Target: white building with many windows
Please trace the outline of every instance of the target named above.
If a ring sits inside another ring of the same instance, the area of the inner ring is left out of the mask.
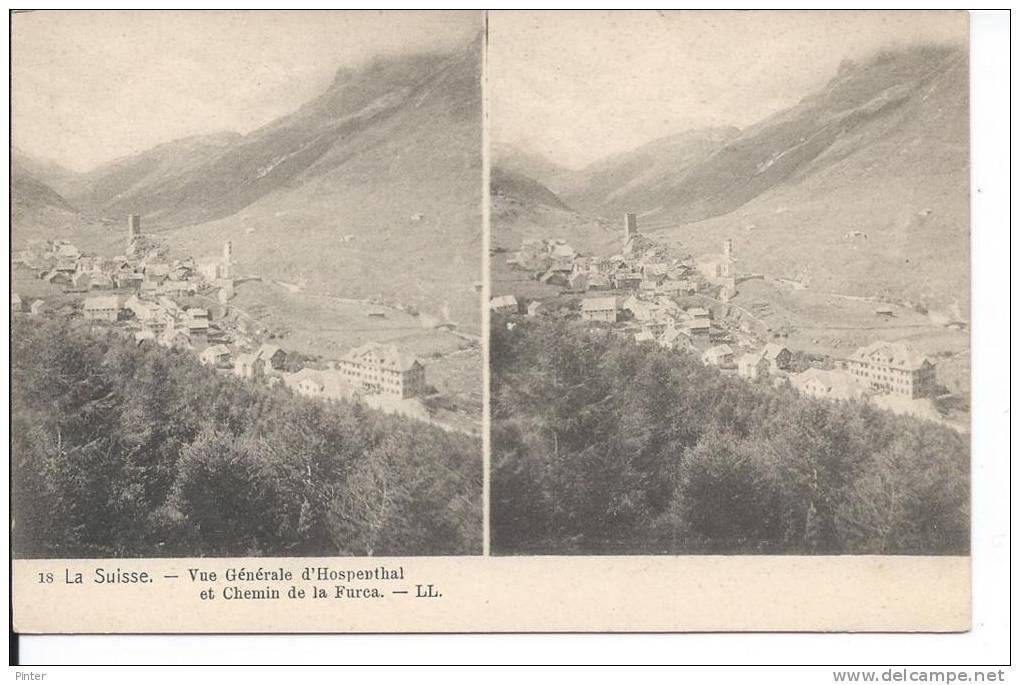
[[[371,342],[353,349],[338,361],[337,368],[351,386],[369,393],[379,393],[403,399],[424,394],[426,385],[425,376],[425,366],[416,358],[402,353],[394,346]]]
[[[846,360],[847,372],[860,383],[880,393],[899,395],[912,398],[924,397],[932,394],[935,386],[935,366],[929,358],[916,352],[905,343],[891,343],[879,341],[859,349]]]

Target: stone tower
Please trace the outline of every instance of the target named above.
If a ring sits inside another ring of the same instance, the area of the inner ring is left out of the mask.
[[[625,213],[625,232],[624,241],[627,242],[631,240],[638,233],[637,214],[635,213]]]
[[[127,247],[130,248],[134,242],[141,234],[141,216],[136,214],[131,214],[128,218],[128,224]]]
[[[723,258],[720,267],[720,276],[728,278],[733,276],[733,242],[731,238],[724,239],[722,244]]]
[[[220,272],[220,277],[226,279],[232,278],[232,242],[228,240],[224,242],[223,249]]]

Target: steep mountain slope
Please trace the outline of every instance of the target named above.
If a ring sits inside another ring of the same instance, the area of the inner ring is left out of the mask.
[[[24,227],[40,226],[39,230],[44,233],[52,227],[77,220],[78,210],[60,194],[29,171],[34,166],[32,161],[20,154],[12,154],[10,185],[12,231]]]
[[[69,190],[71,184],[79,177],[78,173],[50,160],[39,159],[25,152],[16,146],[11,147],[11,165],[20,172],[33,177],[38,181],[48,186],[64,198],[69,198],[71,194]]]
[[[83,209],[96,216],[118,217],[125,214],[136,213],[148,208],[152,198],[160,193],[162,188],[173,184],[183,177],[200,171],[203,165],[216,158],[242,139],[242,135],[232,132],[222,132],[213,134],[189,137],[169,142],[138,154],[111,161],[65,182],[65,192]]]
[[[791,108],[738,132],[719,132],[714,150],[710,140],[692,149],[692,155],[671,165],[669,153],[657,157],[656,150],[667,150],[683,137],[658,141],[588,168],[578,186],[561,195],[570,206],[612,218],[627,210],[639,212],[644,228],[674,240],[693,254],[717,252],[722,238],[733,237],[740,271],[808,280],[812,289],[904,300],[945,311],[952,317],[969,315],[969,143],[968,62],[965,50],[940,46],[926,46],[880,54],[860,64],[845,62],[828,84]]]
[[[319,175],[336,164],[366,150],[375,130],[406,109],[420,107],[415,101],[449,68],[447,55],[414,55],[375,61],[359,71],[340,69],[330,89],[292,114],[279,119],[247,135],[217,134],[175,141],[136,156],[110,163],[88,175],[85,189],[75,197],[82,204],[106,216],[120,216],[132,213],[144,213],[149,225],[168,226],[200,223],[226,217],[277,191]],[[451,103],[451,107],[470,107],[470,99],[464,104]],[[319,162],[332,157],[334,164]]]
[[[880,144],[884,138],[903,134],[901,128],[933,114],[940,107],[952,105],[938,99],[966,97],[966,92],[944,88],[954,72],[967,69],[966,52],[949,47],[925,46],[904,51],[884,53],[861,65],[845,61],[827,87],[803,99],[800,103],[738,133],[725,130],[696,146],[690,155],[670,163],[674,147],[683,136],[654,141],[639,150],[597,164],[587,170],[579,186],[563,194],[566,200],[589,209],[615,214],[622,210],[653,212],[669,219],[690,222],[722,215],[779,186],[821,171],[854,151]],[[949,129],[934,132],[936,145],[966,146],[967,118],[947,122]]]
[[[607,255],[617,250],[618,234],[607,220],[572,210],[550,190],[541,183],[520,173],[493,166],[490,172],[490,195],[491,247],[500,250],[511,251],[519,249],[522,240],[556,238],[565,240],[582,253]],[[498,271],[503,267],[503,259],[498,259],[492,267]]]
[[[455,55],[420,55],[379,61],[357,72],[342,70],[329,90],[297,112],[249,135],[189,177],[161,187],[146,196],[145,207],[160,207],[159,221],[190,224],[172,230],[166,235],[196,256],[217,254],[222,240],[232,239],[239,272],[304,284],[329,294],[348,297],[377,297],[414,306],[433,315],[454,320],[474,330],[480,318],[478,295],[473,286],[481,277],[481,145],[480,40]]]
[[[637,206],[644,212],[659,210],[669,204],[672,194],[684,183],[684,179],[739,133],[738,129],[730,127],[695,130],[659,139],[633,150],[600,160],[573,174],[560,176],[556,188],[568,202],[592,212],[616,214]]]
[[[534,204],[539,204],[564,210],[569,210],[566,204],[555,194],[541,183],[521,173],[493,165],[490,170],[490,192],[494,195],[509,198],[513,198],[519,201]]]
[[[775,172],[780,177],[736,210],[668,231],[696,251],[713,249],[723,237],[733,236],[744,270],[808,278],[815,289],[906,300],[944,311],[953,318],[969,316],[969,145],[968,65],[965,52],[919,50],[884,56],[864,65],[845,65],[826,90],[801,104],[827,101],[826,112],[839,111],[819,118],[818,135],[788,149],[775,148],[763,177],[772,167],[790,165]],[[700,208],[727,206],[726,198],[705,196]],[[808,156],[806,148],[819,148]]]
[[[524,151],[510,144],[499,142],[492,142],[490,150],[491,166],[500,168],[505,171],[529,178],[550,188],[559,186],[578,172],[558,165],[542,155]]]

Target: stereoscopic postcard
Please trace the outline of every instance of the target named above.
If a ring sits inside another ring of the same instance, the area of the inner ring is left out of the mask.
[[[10,245],[10,438],[14,629],[23,633],[645,631],[962,631],[970,627],[970,151],[968,15],[950,11],[106,11],[19,11],[11,14]]]

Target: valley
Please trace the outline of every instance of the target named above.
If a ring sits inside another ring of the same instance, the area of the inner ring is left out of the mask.
[[[223,132],[172,141],[80,175],[17,153],[12,224],[12,239],[16,248],[30,240],[65,239],[93,252],[116,254],[127,214],[142,214],[148,231],[178,251],[203,259],[217,254],[224,240],[233,241],[238,270],[267,279],[301,283],[325,296],[368,298],[406,307],[475,335],[479,333],[480,305],[474,285],[481,280],[481,146],[480,43],[479,39],[455,52],[376,58],[360,70],[340,69],[329,89],[296,111],[245,135]]]
[[[15,149],[11,239],[15,253],[49,255],[52,246],[66,243],[89,257],[67,277],[82,278],[108,268],[124,252],[127,216],[138,215],[145,240],[158,248],[158,256],[138,247],[138,273],[171,257],[192,267],[218,263],[225,244],[230,243],[231,287],[217,292],[214,278],[198,279],[188,302],[214,313],[221,327],[251,333],[255,348],[239,333],[232,354],[242,358],[263,343],[278,345],[319,373],[352,351],[377,343],[428,366],[428,388],[418,412],[435,424],[463,433],[478,434],[482,412],[479,284],[482,280],[481,93],[481,40],[477,38],[451,51],[375,57],[359,68],[339,68],[327,89],[292,112],[246,134],[224,131],[173,140],[79,173]],[[76,286],[59,287],[38,278],[41,272],[16,269],[12,292],[74,317],[83,305]],[[136,286],[111,287],[121,307]],[[190,344],[198,354],[207,346],[194,340]]]
[[[521,191],[513,215],[504,219],[494,211],[494,244],[504,235],[515,246],[531,226],[544,236],[560,235],[579,248],[584,242],[569,226],[609,224],[615,228],[624,212],[637,212],[644,232],[695,255],[713,252],[724,238],[739,244],[740,270],[808,283],[811,290],[909,303],[949,319],[966,321],[969,316],[969,174],[966,52],[953,47],[924,45],[901,51],[888,51],[859,62],[845,61],[822,90],[807,94],[798,104],[743,129],[715,128],[680,133],[573,171],[502,142],[495,150],[494,166],[504,164],[518,175],[529,174],[575,216],[568,223],[547,198]],[[588,235],[600,243],[604,235],[594,229]],[[527,190],[520,182],[513,190]]]
[[[494,147],[492,182],[492,307],[506,313],[528,308],[528,316],[605,321],[628,337],[697,353],[706,362],[736,373],[738,355],[779,344],[806,362],[798,373],[771,379],[796,384],[809,394],[857,397],[852,359],[886,340],[928,360],[937,377],[938,391],[906,408],[880,398],[876,403],[969,431],[970,329],[966,53],[948,46],[922,45],[899,51],[886,51],[859,62],[845,61],[824,87],[803,97],[799,103],[750,126],[705,128],[672,135],[573,170],[502,141]],[[712,334],[702,339],[694,328],[702,311],[710,312]],[[815,376],[832,386],[814,387]]]

